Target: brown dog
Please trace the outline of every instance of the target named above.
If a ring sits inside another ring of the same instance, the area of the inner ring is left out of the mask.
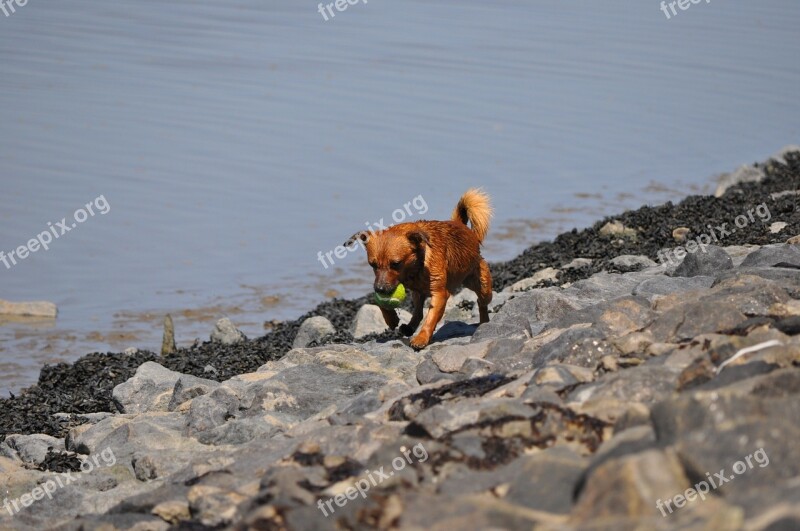
[[[399,224],[377,233],[363,231],[353,235],[344,245],[349,246],[359,240],[365,245],[369,263],[375,272],[374,291],[390,296],[400,282],[412,292],[414,309],[411,321],[399,328],[407,337],[414,333],[422,320],[424,301],[431,296],[431,306],[420,332],[409,343],[416,350],[424,348],[429,342],[436,326],[443,316],[448,298],[462,284],[477,294],[481,324],[488,322],[488,305],[492,299],[492,280],[488,265],[480,254],[480,247],[488,230],[492,212],[488,196],[478,189],[470,189],[462,196],[454,210],[450,221],[420,221]],[[384,319],[392,330],[399,325],[399,317],[394,309],[381,308]]]

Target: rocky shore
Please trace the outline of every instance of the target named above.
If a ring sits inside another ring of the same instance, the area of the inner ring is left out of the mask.
[[[366,299],[328,301],[294,322],[280,323],[267,336],[247,340],[227,322],[220,323],[211,341],[164,356],[145,351],[89,355],[74,363],[43,368],[38,384],[0,404],[0,529],[60,529],[64,530],[261,529],[800,529],[800,212],[800,151],[787,151],[768,162],[737,171],[714,196],[692,196],[675,205],[645,206],[531,247],[513,261],[491,265],[496,289],[489,323],[478,327],[473,293],[465,291],[451,298],[444,321],[427,349],[414,353],[405,339],[385,330]]]

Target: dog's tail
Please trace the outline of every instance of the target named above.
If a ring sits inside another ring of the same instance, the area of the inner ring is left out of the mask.
[[[469,222],[479,241],[482,243],[489,229],[490,219],[492,215],[492,210],[488,195],[479,189],[472,188],[466,191],[460,199],[452,214],[451,219],[454,221],[459,221],[466,225]]]

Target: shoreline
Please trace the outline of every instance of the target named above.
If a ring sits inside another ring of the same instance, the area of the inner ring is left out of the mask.
[[[534,244],[511,260],[490,264],[495,292],[499,291],[548,267],[559,269],[557,277],[539,284],[544,287],[582,280],[602,271],[625,272],[610,262],[619,255],[641,255],[657,261],[659,251],[679,245],[672,236],[672,227],[684,226],[690,229],[690,235],[702,233],[710,222],[719,218],[733,218],[754,203],[761,203],[773,193],[782,192],[783,185],[773,159],[744,167],[723,177],[728,187],[724,197],[691,195],[676,204],[669,202],[655,207],[645,206],[614,216],[609,216],[582,230],[573,229],[549,241]],[[64,409],[56,411],[51,407],[41,413],[48,415],[59,412],[92,413],[114,410],[109,396],[113,387],[133,375],[136,367],[147,361],[164,361],[166,368],[198,376],[224,379],[256,369],[265,362],[277,359],[291,349],[293,340],[302,322],[313,316],[324,316],[336,327],[336,333],[321,344],[352,341],[349,330],[359,308],[367,302],[367,295],[354,299],[334,299],[320,303],[312,310],[293,320],[279,322],[265,335],[238,346],[235,353],[218,353],[219,348],[210,341],[179,349],[177,354],[163,360],[158,353],[138,349],[135,354],[113,353],[90,353],[73,362],[47,365],[40,370],[38,383],[24,389],[14,399],[0,398],[3,408],[17,409],[11,404],[22,400],[19,410],[29,411],[39,398],[47,399],[37,391],[54,392],[57,385],[73,386],[75,407],[69,409],[67,400],[62,402]],[[777,235],[764,230],[741,231],[727,239],[722,245],[783,243],[782,234],[800,234],[800,221],[794,220]],[[639,234],[636,239],[619,238],[610,249],[600,235],[601,228],[611,221],[620,221],[624,227],[635,227]],[[764,180],[757,182],[737,182],[736,174],[753,175],[742,168],[760,168],[766,175]],[[7,415],[0,415],[0,443],[8,433],[32,433],[7,424]],[[100,379],[90,387],[80,382],[103,370],[113,371],[114,377]],[[52,423],[40,418],[39,422],[30,422],[31,428],[50,426],[42,432],[54,435],[64,430],[53,430]],[[576,258],[590,258],[593,262],[585,267],[560,269]],[[367,338],[376,340],[399,339],[400,335],[387,332]],[[218,371],[209,375],[205,368],[210,364]],[[788,205],[792,196],[783,196],[781,204]],[[215,367],[213,360],[221,360],[224,367]],[[243,355],[253,356],[250,362],[242,360]],[[785,149],[775,156],[782,156]]]
[[[796,194],[800,189],[800,151],[754,166],[746,175],[765,174],[761,182],[737,182],[718,196],[690,196],[679,202],[630,210],[530,247],[513,260],[491,264],[495,293],[490,322],[477,328],[469,292],[454,295],[431,345],[417,354],[399,334],[368,326],[373,306],[360,299],[326,301],[296,320],[279,323],[265,336],[248,340],[222,320],[211,340],[163,357],[151,352],[88,354],[74,363],[43,367],[38,384],[0,403],[0,470],[11,478],[0,484],[16,500],[54,473],[80,470],[81,462],[106,450],[114,452],[116,467],[88,472],[75,485],[10,520],[0,513],[0,524],[16,530],[58,523],[68,529],[105,523],[118,530],[137,523],[157,529],[268,526],[300,529],[331,528],[340,517],[348,526],[448,527],[466,521],[475,526],[581,526],[600,521],[608,525],[702,525],[725,529],[762,528],[779,521],[800,522],[800,512],[783,506],[800,493],[783,472],[797,468],[796,422],[800,372],[800,218]],[[680,511],[679,494],[722,465],[744,478],[715,496]],[[392,464],[398,476],[349,496],[367,471]],[[737,459],[755,456],[759,465],[737,471]],[[329,500],[322,513],[315,504]]]

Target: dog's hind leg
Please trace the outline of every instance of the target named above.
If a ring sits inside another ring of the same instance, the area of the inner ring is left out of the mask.
[[[465,287],[477,293],[480,322],[481,324],[489,322],[488,305],[492,299],[492,280],[488,265],[482,257],[476,271],[464,280]]]

